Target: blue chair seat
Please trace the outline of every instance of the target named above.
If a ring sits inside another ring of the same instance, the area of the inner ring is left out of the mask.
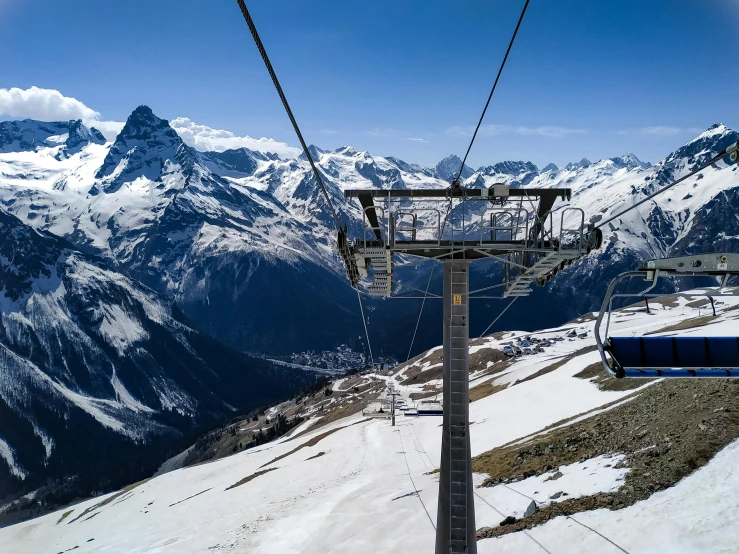
[[[621,368],[699,368],[703,369],[716,368],[726,369],[739,368],[739,337],[704,337],[682,336],[667,337],[659,336],[648,336],[644,337],[609,337],[608,349],[614,359]]]

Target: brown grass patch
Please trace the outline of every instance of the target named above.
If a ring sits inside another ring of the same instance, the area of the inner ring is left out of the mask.
[[[688,329],[694,328],[707,325],[716,318],[712,315],[708,315],[689,319],[652,332],[645,333],[646,335]]]
[[[497,385],[493,384],[492,380],[491,380],[474,386],[476,387],[471,388],[469,392],[470,402],[474,402],[483,398],[485,398],[507,388],[509,384]]]
[[[648,382],[654,381],[654,379],[619,379],[609,376],[606,372],[601,362],[597,362],[588,366],[573,376],[579,378],[589,380],[597,385],[600,391],[623,391],[636,389],[644,385]]]
[[[230,486],[225,489],[226,491],[240,486],[247,483],[256,478],[271,471],[278,469],[279,468],[269,468],[269,469],[258,471],[253,474],[246,477],[242,479],[236,483]]]
[[[485,486],[515,482],[532,476],[554,471],[561,466],[584,461],[596,456],[622,454],[627,457],[623,464],[631,469],[621,487],[617,491],[586,496],[544,506],[540,511],[511,525],[481,530],[481,537],[496,536],[533,527],[560,515],[568,515],[597,508],[619,509],[648,498],[656,492],[673,486],[683,478],[704,465],[724,446],[739,437],[739,383],[729,380],[667,380],[634,393],[631,401],[567,426],[534,436],[522,443],[513,443],[490,451],[473,459],[473,471],[490,473]]]
[[[431,391],[419,392],[414,392],[409,395],[410,400],[419,400],[435,396],[442,392],[439,390],[429,390]]]
[[[404,374],[405,379],[400,383],[404,385],[423,383],[442,378],[443,372],[443,366],[439,360],[438,365],[434,365],[428,369],[422,371],[420,367],[413,367]]]
[[[323,451],[322,451],[317,454],[306,459],[305,461],[311,460],[325,455],[327,453]]]
[[[120,497],[148,481],[150,479],[144,479],[144,480],[137,482],[126,487],[102,501],[86,509],[79,515],[67,524],[71,524],[77,521],[89,513],[90,513],[109,504]],[[61,520],[57,523],[61,522]]]
[[[573,358],[570,355],[561,359],[556,362],[545,367],[539,370],[533,374],[521,379],[514,382],[514,386],[515,385],[529,381],[537,378],[544,375],[552,372],[561,367]]]
[[[59,520],[58,520],[56,524],[58,525],[59,524],[73,512],[75,510],[71,509],[73,510],[69,510],[63,513]]]
[[[330,435],[338,431],[368,420],[364,419],[352,424],[330,430],[315,436],[292,450],[284,454],[279,456],[264,464],[260,468],[270,465],[278,461],[291,455],[304,448],[316,445],[320,441]]]

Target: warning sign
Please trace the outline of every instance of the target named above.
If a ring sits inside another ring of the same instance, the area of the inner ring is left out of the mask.
[[[460,294],[453,294],[453,305],[461,305],[462,303],[462,295]]]

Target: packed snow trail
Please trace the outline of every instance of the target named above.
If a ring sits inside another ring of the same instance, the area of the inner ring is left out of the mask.
[[[305,431],[220,460],[167,473],[121,490],[0,531],[2,554],[37,552],[179,553],[238,552],[301,554],[401,552],[405,554],[428,553],[434,547],[438,481],[436,473],[441,439],[441,417],[406,417],[400,413],[395,428],[386,420],[363,419],[360,413],[318,428],[304,427]],[[619,553],[621,548],[632,554],[673,552],[679,554],[736,552],[733,530],[739,522],[739,476],[731,470],[739,458],[739,443],[733,442],[702,468],[673,487],[624,509],[578,513],[574,518],[559,517],[531,530],[478,541],[480,554],[547,552],[551,554]],[[590,338],[559,341],[541,353],[522,357],[495,375],[473,374],[472,385],[488,380],[510,385],[470,404],[472,455],[538,434],[553,423],[563,427],[609,409],[605,405],[627,401],[634,391],[604,392],[594,382],[574,376],[598,360]],[[498,526],[504,515],[521,518],[532,498],[551,503],[556,492],[566,490],[570,499],[618,489],[630,468],[616,467],[621,458],[600,456],[558,467],[561,477],[553,482],[546,473],[505,486],[479,487],[486,475],[476,474],[477,528]],[[621,333],[656,331],[692,317],[691,297],[653,302],[652,315],[645,316],[634,306],[614,315],[613,327]],[[705,327],[681,331],[686,333],[729,334],[736,330],[737,301],[722,298],[719,316]],[[406,365],[395,375],[382,377],[396,382],[395,388],[405,397],[432,383],[405,385],[398,382],[413,365]],[[560,336],[572,328],[591,333],[593,321],[538,332],[537,337]],[[497,348],[523,333],[512,333],[486,338],[485,345]],[[547,373],[541,371],[554,364],[558,367]],[[418,364],[433,368],[428,359]]]

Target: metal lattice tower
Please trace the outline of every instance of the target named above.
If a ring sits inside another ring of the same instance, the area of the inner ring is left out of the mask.
[[[552,209],[556,199],[570,200],[570,189],[511,189],[505,184],[496,184],[489,188],[467,188],[454,185],[446,189],[412,190],[347,190],[345,196],[359,200],[363,216],[363,234],[350,241],[346,227],[338,232],[338,248],[353,286],[372,276],[366,290],[370,295],[392,297],[395,278],[394,258],[397,253],[441,261],[444,267],[443,312],[443,424],[435,554],[476,554],[476,531],[469,426],[469,300],[469,269],[471,261],[492,258],[503,262],[505,290],[502,297],[527,296],[533,284],[542,286],[561,269],[600,244],[601,232],[585,226],[583,210],[572,208],[561,209],[558,235],[554,231]],[[442,223],[442,211],[434,205],[440,202],[447,211]],[[533,210],[522,207],[525,200]]]
[[[443,405],[442,464],[440,479],[437,519],[436,552],[476,553],[476,541],[468,539],[476,535],[469,427],[469,284],[469,261],[453,259],[444,263],[444,296]]]

